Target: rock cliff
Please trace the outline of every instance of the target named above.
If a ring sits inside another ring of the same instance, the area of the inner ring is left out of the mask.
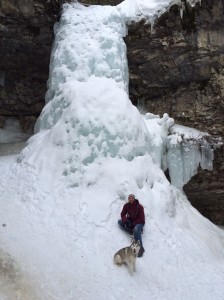
[[[176,123],[192,127],[209,133],[215,138],[224,137],[224,70],[224,0],[203,0],[192,8],[183,0],[184,13],[177,5],[172,6],[170,11],[161,16],[154,24],[148,24],[143,21],[129,26],[129,34],[125,39],[127,46],[130,75],[130,96],[133,103],[146,111],[161,115],[166,112],[175,119]],[[0,128],[4,125],[5,118],[11,116],[19,119],[24,131],[32,132],[34,124],[44,105],[44,99],[48,74],[51,47],[53,40],[53,25],[60,16],[60,10],[63,0],[1,0],[0,7]],[[186,185],[184,189],[193,205],[207,217],[217,224],[224,225],[224,152],[223,147],[215,151],[214,172],[201,171]],[[83,0],[82,2],[88,4],[107,4],[116,5],[121,0]]]
[[[203,0],[192,8],[184,1],[184,14],[177,5],[172,6],[170,11],[161,16],[154,24],[146,24],[144,21],[138,24],[130,24],[129,33],[125,40],[127,45],[130,77],[130,99],[143,110],[162,115],[167,112],[177,123],[205,131],[215,137],[223,139],[224,134],[224,30],[224,0]],[[224,225],[224,148],[215,150],[214,172],[201,171],[183,188],[193,205],[214,222]]]
[[[48,77],[48,73],[51,49],[53,38],[53,27],[60,10],[60,5],[59,1],[5,0],[1,0],[0,5],[0,101],[0,126],[3,126],[5,118],[10,116],[18,118],[24,130],[31,132],[37,116],[39,115],[44,103],[44,97],[46,90],[46,84]]]

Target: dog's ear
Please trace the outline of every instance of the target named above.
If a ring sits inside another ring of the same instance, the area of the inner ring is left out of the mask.
[[[140,246],[140,241],[138,239],[137,244],[138,245]]]
[[[131,244],[136,244],[137,242],[134,238],[131,240]]]

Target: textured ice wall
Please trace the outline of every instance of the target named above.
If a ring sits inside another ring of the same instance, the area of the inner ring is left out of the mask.
[[[50,71],[48,83],[48,90],[46,96],[46,103],[50,102],[44,109],[35,127],[35,132],[52,127],[59,119],[62,113],[72,102],[70,91],[67,83],[78,82],[86,82],[93,76],[100,78],[112,78],[117,84],[117,86],[128,92],[128,68],[126,54],[126,46],[122,38],[126,35],[126,26],[114,6],[107,10],[104,6],[97,9],[102,11],[102,15],[95,15],[95,22],[93,23],[89,20],[88,11],[94,12],[94,7],[86,8],[76,3],[72,5],[77,10],[73,10],[71,5],[64,5],[64,12],[61,18],[60,23],[55,25],[55,39],[51,56],[50,67]],[[85,19],[82,18],[85,13]],[[101,27],[104,27],[103,31]]]
[[[122,37],[126,34],[126,28],[122,18],[115,7],[103,7],[95,6],[85,7],[76,3],[71,5],[65,5],[61,20],[56,29],[56,39],[52,54],[47,103],[42,112],[36,125],[37,135],[30,139],[29,144],[21,156],[21,160],[25,160],[30,164],[43,168],[43,172],[49,172],[49,176],[60,177],[62,173],[64,178],[70,176],[74,179],[70,180],[78,186],[81,177],[85,178],[92,163],[97,163],[101,166],[103,160],[112,158],[123,159],[129,162],[140,156],[151,155],[150,139],[144,122],[136,107],[134,107],[128,97],[128,72],[126,52],[126,47]]]
[[[159,165],[163,171],[169,170],[170,179],[172,184],[180,189],[197,173],[199,165],[202,169],[213,170],[213,165],[214,154],[213,151],[213,145],[206,140],[210,137],[207,133],[199,131],[195,129],[179,125],[175,125],[173,119],[166,114],[165,113],[161,119],[158,115],[148,113],[143,117],[150,135],[150,140],[152,145],[151,148],[156,158]]]
[[[196,140],[186,141],[186,140],[176,144],[171,144],[168,139],[167,146],[168,151],[167,154],[167,165],[169,170],[169,174],[171,179],[171,183],[175,186],[181,189],[193,176],[197,174],[199,165],[202,169],[213,170],[213,163],[214,155],[212,147],[205,139],[200,140]]]

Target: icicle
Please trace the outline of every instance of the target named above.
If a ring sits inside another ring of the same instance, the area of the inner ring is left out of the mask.
[[[154,18],[151,22],[151,34],[153,34],[154,24]]]
[[[202,169],[213,170],[214,150],[210,147],[212,146],[206,141],[202,141],[201,148],[201,160],[200,164],[202,168]]]
[[[138,101],[138,110],[143,113],[145,109],[145,98],[143,97],[141,98],[139,98]]]
[[[185,7],[184,8],[184,4],[185,3],[181,2],[180,11],[180,16],[182,20],[183,18],[183,14]]]
[[[214,154],[213,150],[210,144],[204,139],[200,140],[190,141],[184,140],[186,141],[177,142],[176,144],[172,144],[171,139],[172,136],[169,136],[167,143],[167,160],[169,172],[172,184],[182,190],[183,185],[187,183],[193,176],[197,174],[197,170],[200,164],[202,169],[213,170],[213,166]]]
[[[198,166],[201,161],[201,157],[199,149],[197,143],[182,142],[175,145],[172,145],[169,140],[167,146],[168,150],[167,155],[167,159],[168,167],[172,185],[176,186],[180,189],[182,189],[183,185],[187,183],[191,178],[193,176],[197,173]]]

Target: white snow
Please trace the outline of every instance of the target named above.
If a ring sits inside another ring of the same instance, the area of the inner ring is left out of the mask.
[[[181,0],[126,0],[117,5],[118,9],[123,18],[124,19],[129,23],[133,21],[138,21],[144,18],[146,22],[151,22],[149,23],[153,24],[156,17],[160,16],[165,12],[173,5],[175,4],[179,6],[180,12],[181,17],[183,17],[183,1]],[[187,1],[190,5],[194,6],[199,0],[187,0]]]
[[[153,130],[149,130],[137,109],[132,106],[127,94],[128,74],[125,45],[122,39],[126,32],[123,14],[125,8],[130,11],[131,2],[126,0],[121,15],[119,7],[104,7],[96,6],[84,7],[78,3],[64,6],[61,24],[56,26],[56,38],[51,60],[49,84],[45,107],[36,125],[36,134],[29,139],[29,144],[19,155],[0,157],[0,199],[1,203],[0,218],[1,249],[0,254],[0,300],[7,300],[75,300],[134,299],[165,299],[222,300],[224,291],[224,232],[199,214],[190,204],[182,192],[168,182],[158,163],[158,154],[154,149],[155,145],[161,146],[162,141],[173,121],[166,114],[159,122],[152,123]],[[117,223],[122,207],[131,191],[145,207],[146,223],[143,236],[143,242],[146,251],[143,258],[137,258],[137,271],[132,278],[129,274],[127,268],[113,265],[113,255],[121,248],[130,244],[130,238],[118,228]],[[169,6],[170,1],[158,1],[158,5],[150,8],[156,12]],[[139,8],[150,2],[154,5],[156,1],[135,1]],[[153,116],[147,115],[153,120]]]

